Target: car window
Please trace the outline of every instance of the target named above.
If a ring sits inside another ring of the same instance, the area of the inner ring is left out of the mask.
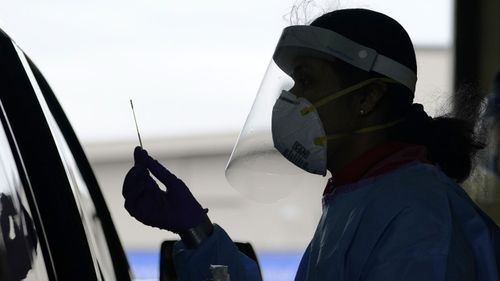
[[[74,198],[77,204],[92,254],[94,265],[98,278],[108,281],[112,281],[116,280],[113,266],[112,257],[106,239],[105,233],[102,226],[101,221],[96,211],[95,205],[73,155],[55,119],[50,111],[41,91],[31,70],[27,60],[23,52],[16,46],[16,50],[30,79],[32,85],[50,128],[53,135],[67,175],[70,183]]]
[[[6,260],[3,265],[9,267],[5,270],[0,268],[0,271],[7,276],[0,276],[9,280],[24,280],[28,281],[33,280],[41,281],[49,279],[44,258],[41,249],[40,243],[44,243],[45,239],[40,239],[43,231],[37,231],[33,219],[35,214],[29,206],[24,187],[21,180],[12,151],[16,152],[16,149],[10,147],[3,125],[0,123],[0,240],[2,260]]]

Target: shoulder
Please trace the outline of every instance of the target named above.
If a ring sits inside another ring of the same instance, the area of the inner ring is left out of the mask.
[[[426,251],[426,244],[433,243],[435,252],[446,253],[449,242],[453,235],[458,235],[456,227],[465,224],[471,220],[478,222],[483,221],[476,206],[461,187],[448,177],[437,167],[428,164],[414,163],[374,180],[374,187],[368,197],[363,214],[363,220],[368,224],[372,223],[374,228],[378,230],[379,238],[391,239],[407,240],[406,243],[413,244],[412,240],[423,244],[419,248]]]
[[[393,280],[396,275],[411,272],[416,281],[424,269],[432,270],[437,276],[434,280],[442,280],[439,272],[449,274],[460,272],[473,272],[473,268],[466,267],[474,264],[474,257],[481,256],[494,257],[490,230],[499,231],[497,227],[489,227],[481,213],[461,187],[441,172],[437,167],[419,163],[415,163],[371,180],[372,187],[360,211],[360,218],[355,236],[350,248],[349,259],[359,262],[361,268],[355,268],[354,271],[374,276],[388,277],[380,280]],[[408,264],[417,266],[407,272]],[[420,278],[428,280],[434,279]]]
[[[466,200],[463,195],[457,196],[463,191],[460,186],[447,176],[437,167],[433,165],[416,162],[414,162],[385,175],[378,177],[373,181],[375,186],[371,195],[372,199],[381,201],[392,202],[394,206],[401,208],[428,208],[432,209],[441,207],[446,205],[450,198],[461,200]]]
[[[446,245],[446,240],[450,237],[454,220],[453,209],[458,206],[465,206],[468,211],[473,212],[474,210],[465,197],[458,195],[460,187],[434,166],[420,163],[413,163],[373,180],[373,185],[368,196],[363,209],[362,221],[360,227],[373,229],[372,234],[379,237],[394,233],[397,239],[422,239]],[[440,247],[442,251],[447,250]]]

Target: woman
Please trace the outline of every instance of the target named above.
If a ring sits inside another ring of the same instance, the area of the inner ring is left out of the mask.
[[[294,81],[293,87],[276,87],[271,121],[273,145],[286,159],[307,172],[324,176],[329,170],[332,176],[324,192],[322,217],[313,238],[303,256],[295,280],[498,280],[498,269],[495,252],[498,227],[474,205],[458,184],[468,177],[475,152],[483,147],[474,137],[474,125],[470,121],[443,117],[433,119],[427,115],[421,105],[413,103],[417,71],[413,45],[405,30],[393,19],[385,15],[365,9],[346,9],[327,13],[306,26],[292,26],[285,29],[273,57],[273,63]],[[211,223],[204,210],[182,182],[140,148],[136,148],[134,165],[125,178],[123,191],[125,206],[129,213],[143,223],[178,233],[183,240],[175,246],[174,257],[180,280],[201,280],[209,278],[209,264],[228,265],[232,280],[259,280],[257,269],[250,260],[238,251],[222,228]],[[148,170],[169,188],[167,193],[162,192],[148,174]]]

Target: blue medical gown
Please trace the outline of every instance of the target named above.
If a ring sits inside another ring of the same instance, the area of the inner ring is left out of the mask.
[[[460,186],[446,176],[436,166],[414,162],[383,175],[363,180],[341,188],[347,192],[323,197],[323,213],[315,233],[301,260],[295,280],[340,281],[362,280],[371,281],[403,280],[408,281],[427,280],[482,281],[499,280],[497,255],[500,251],[499,229],[470,199]],[[230,238],[220,227],[216,226],[214,234],[196,250],[186,250],[181,241],[174,248],[174,259],[181,281],[209,278],[208,269],[209,264],[226,264],[230,268],[231,280],[260,280],[255,264],[236,249]]]

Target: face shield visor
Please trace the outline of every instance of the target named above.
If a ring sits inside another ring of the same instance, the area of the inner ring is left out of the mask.
[[[311,57],[331,61],[339,59],[368,72],[373,71],[384,75],[392,81],[404,85],[414,92],[416,80],[416,74],[405,66],[341,35],[323,28],[311,26],[292,26],[285,28],[278,43],[272,60],[268,67],[250,112],[239,136],[227,165],[225,174],[229,183],[243,195],[260,202],[273,202],[287,196],[294,190],[301,187],[306,187],[317,179],[317,175],[325,176],[327,163],[326,150],[326,142],[319,143],[317,139],[326,139],[318,114],[312,110],[294,114],[296,108],[314,108],[313,104],[288,92],[295,85],[292,76],[295,58],[300,57]],[[345,89],[333,95],[335,99],[356,89]],[[305,131],[299,131],[294,128],[309,128]],[[302,141],[296,142],[293,137],[299,137]],[[286,129],[286,133],[280,133],[282,127]],[[282,145],[288,145],[290,149],[284,149]],[[291,157],[286,151],[294,151]],[[325,102],[331,102],[332,98]]]

